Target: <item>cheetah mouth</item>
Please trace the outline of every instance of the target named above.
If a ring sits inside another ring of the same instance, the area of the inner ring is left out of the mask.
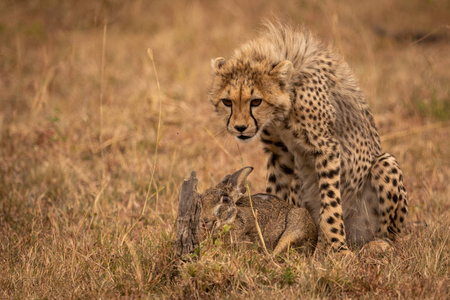
[[[257,132],[253,134],[248,134],[247,132],[247,135],[242,134],[238,135],[235,135],[235,138],[240,142],[245,143],[249,143],[255,140],[255,138],[259,135],[259,131],[257,131]]]
[[[236,137],[242,140],[247,140],[252,138],[252,136],[249,136],[241,135]]]

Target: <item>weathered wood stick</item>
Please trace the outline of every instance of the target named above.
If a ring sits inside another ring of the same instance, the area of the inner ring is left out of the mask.
[[[201,209],[201,203],[199,200],[199,196],[197,192],[197,185],[198,181],[196,177],[196,173],[194,170],[191,174],[189,179],[184,181],[181,189],[178,213],[177,222],[177,234],[176,247],[177,255],[181,257],[194,251],[199,245],[199,232],[200,228],[199,225]],[[198,257],[201,255],[198,252]]]

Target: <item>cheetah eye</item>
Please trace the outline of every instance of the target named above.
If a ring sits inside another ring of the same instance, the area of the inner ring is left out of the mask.
[[[222,102],[225,106],[230,107],[232,106],[232,101],[229,99],[222,99]]]
[[[258,106],[262,103],[262,99],[253,99],[251,102],[251,106],[253,107],[257,107]]]

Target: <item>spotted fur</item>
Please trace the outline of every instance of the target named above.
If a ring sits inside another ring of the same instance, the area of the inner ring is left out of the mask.
[[[214,73],[209,98],[219,116],[223,121],[228,132],[243,143],[259,138],[267,155],[267,192],[308,209],[315,220],[327,242],[337,251],[348,251],[347,242],[358,244],[365,243],[377,237],[394,239],[400,231],[407,214],[407,194],[403,185],[402,174],[395,157],[382,151],[375,123],[368,106],[348,65],[331,49],[326,47],[304,28],[296,29],[287,25],[268,23],[266,32],[235,50],[231,59],[218,58],[213,61]]]

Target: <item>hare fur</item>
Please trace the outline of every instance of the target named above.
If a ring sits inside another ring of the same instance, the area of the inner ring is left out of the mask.
[[[249,196],[246,192],[245,182],[246,178],[252,171],[253,167],[246,167],[231,175],[227,175],[220,183],[201,194],[200,198],[202,202],[201,223],[201,230],[206,231],[218,232],[225,224],[230,226],[230,238],[235,242],[242,242],[261,243],[256,224],[259,226],[264,243],[268,250],[273,250],[274,255],[284,252],[289,248],[301,248],[307,253],[312,253],[316,247],[318,234],[315,223],[307,210],[290,204],[274,195],[268,194],[257,194]]]

